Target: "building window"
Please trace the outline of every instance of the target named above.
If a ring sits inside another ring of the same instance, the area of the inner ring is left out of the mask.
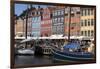
[[[55,18],[55,22],[57,22],[57,18]]]
[[[57,11],[55,11],[55,16],[57,16]]]
[[[82,30],[81,33],[82,37],[84,34]]]
[[[85,36],[87,36],[87,31],[85,31]]]
[[[90,36],[90,30],[88,30],[88,36]]]
[[[85,17],[87,14],[87,10],[85,8],[84,13]]]
[[[71,17],[74,17],[76,15],[73,13],[71,13]]]
[[[32,23],[35,19],[36,18],[32,18]]]
[[[32,12],[32,15],[34,15],[34,12]]]
[[[81,26],[84,26],[83,20],[81,20]]]
[[[60,11],[57,11],[58,15],[62,14],[60,12]]]
[[[56,26],[53,26],[53,32],[54,34],[56,30]]]
[[[55,16],[55,12],[53,12],[53,16]]]
[[[36,21],[38,21],[38,17],[36,17]]]
[[[85,16],[85,9],[82,9],[82,16]]]
[[[83,16],[83,8],[81,11],[81,16]]]
[[[35,16],[33,21],[36,22],[36,18]]]
[[[37,15],[37,12],[35,12],[35,15]]]
[[[86,10],[88,11],[88,15],[90,15],[90,9]]]
[[[52,19],[52,22],[54,22],[54,19]]]
[[[61,15],[65,14],[64,13],[63,9],[61,12]]]
[[[85,20],[85,26],[87,26],[87,20]]]
[[[94,24],[94,19],[91,19],[91,26],[95,25]]]
[[[88,19],[88,26],[90,26],[90,19]]]
[[[38,15],[40,15],[40,12],[38,12]]]
[[[36,15],[38,15],[38,11],[37,10]]]
[[[43,24],[44,24],[44,22],[40,22]]]
[[[95,14],[94,13],[94,10],[92,8],[91,10],[91,15]]]
[[[68,13],[68,8],[65,8],[65,13]]]
[[[61,22],[64,22],[64,18],[62,16],[61,18]]]
[[[95,31],[91,30],[91,36],[94,36],[94,32]]]
[[[60,18],[58,18],[58,22],[60,22]]]

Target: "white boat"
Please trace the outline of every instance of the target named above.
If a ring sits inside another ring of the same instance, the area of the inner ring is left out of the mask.
[[[19,49],[17,52],[17,54],[22,55],[34,55],[34,51],[31,49]]]

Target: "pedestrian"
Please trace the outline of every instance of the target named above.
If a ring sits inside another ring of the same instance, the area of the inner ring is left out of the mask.
[[[88,49],[88,52],[90,52],[94,54],[94,41],[91,41],[91,43]]]

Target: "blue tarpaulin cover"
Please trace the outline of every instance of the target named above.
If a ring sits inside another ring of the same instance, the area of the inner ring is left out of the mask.
[[[64,48],[64,49],[68,48],[73,49],[79,49],[80,47],[81,46],[77,43],[69,43],[65,45]]]

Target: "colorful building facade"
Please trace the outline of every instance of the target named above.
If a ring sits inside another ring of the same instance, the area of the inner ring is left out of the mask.
[[[95,9],[93,8],[81,8],[81,34],[82,36],[86,36],[92,38],[94,37],[94,30],[95,20],[95,16],[94,12],[95,14]]]
[[[42,35],[40,33],[41,29],[41,8],[36,8],[36,9],[32,11],[32,36],[34,37],[38,37]]]
[[[61,34],[67,36],[68,36],[69,30],[70,29],[70,36],[83,36],[94,37],[94,32],[95,16],[95,9],[93,8],[77,7],[61,6],[51,6],[40,8],[40,6],[36,7],[38,8],[32,7],[31,7],[28,13],[27,31],[27,36],[37,37],[42,36],[47,36],[54,35],[58,34],[57,35]],[[17,20],[16,28],[15,28],[17,32],[20,32],[18,33],[22,32],[25,37],[26,27],[26,18],[23,19],[21,19]],[[22,12],[26,15],[26,11]],[[71,8],[71,12],[70,14],[70,10]],[[69,26],[70,23],[70,27]],[[20,31],[19,29],[20,27]]]
[[[51,14],[52,16],[51,10],[52,12],[51,8],[43,8],[42,12],[42,16],[41,27],[41,36],[50,36],[51,34],[52,22]]]
[[[55,7],[55,8],[52,12],[52,34],[54,35],[59,34],[57,35],[62,34],[64,34],[64,6],[59,6]]]
[[[79,36],[80,34],[80,7],[66,7],[65,10],[65,18],[64,22],[65,20],[64,25],[64,33],[67,37],[68,36],[69,30],[70,29],[70,36]],[[71,20],[70,23],[70,28],[69,26],[69,20]],[[69,19],[70,18],[72,19]]]
[[[15,36],[18,37],[23,37],[25,32],[25,24],[24,23],[25,21],[20,18],[19,18],[15,20]]]

